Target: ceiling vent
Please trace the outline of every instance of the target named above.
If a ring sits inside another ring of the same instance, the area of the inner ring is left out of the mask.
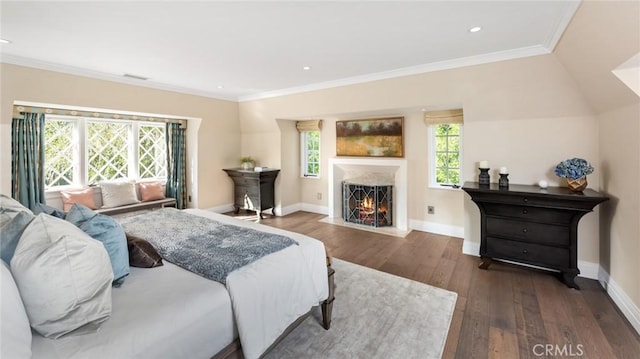
[[[130,74],[125,74],[122,76],[129,78],[140,80],[141,80],[145,81],[149,79],[146,77]]]

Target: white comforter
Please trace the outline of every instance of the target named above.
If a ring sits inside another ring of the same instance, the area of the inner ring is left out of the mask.
[[[169,358],[209,358],[234,340],[237,327],[245,358],[258,358],[293,321],[328,297],[328,287],[324,245],[320,241],[299,234],[236,219],[208,211],[191,209],[187,212],[224,222],[288,236],[300,244],[266,256],[251,264],[233,272],[227,277],[227,291],[221,283],[205,279],[165,261],[165,266],[151,269],[131,268],[131,273],[121,288],[113,289],[113,314],[97,333],[54,340],[46,339],[34,333],[32,346],[33,358],[146,358],[150,357]]]
[[[297,241],[299,244],[271,254],[233,272],[227,278],[226,285],[230,295],[239,335],[245,357],[249,359],[258,358],[284,331],[292,322],[328,297],[328,289],[325,248],[322,242],[306,236],[250,222],[240,222],[236,219],[208,211],[191,209],[187,212],[231,224],[239,224],[262,231],[285,235]]]

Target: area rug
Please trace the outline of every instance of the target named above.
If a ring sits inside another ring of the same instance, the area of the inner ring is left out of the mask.
[[[441,358],[449,329],[457,297],[456,293],[344,261],[334,259],[336,289],[332,323],[330,330],[324,330],[321,325],[321,314],[319,308],[264,357],[272,359],[283,358]]]

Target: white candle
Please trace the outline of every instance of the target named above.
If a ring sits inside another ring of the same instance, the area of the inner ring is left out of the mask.
[[[501,167],[499,173],[502,174],[508,174],[507,167]]]
[[[479,168],[489,168],[489,164],[488,161],[484,160],[480,161],[479,162]]]

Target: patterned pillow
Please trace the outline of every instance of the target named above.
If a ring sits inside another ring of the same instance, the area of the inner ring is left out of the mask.
[[[124,181],[119,182],[104,182],[100,183],[102,194],[103,207],[106,208],[117,207],[140,202],[137,197],[135,182]]]
[[[64,212],[68,212],[75,203],[81,204],[91,209],[97,209],[94,199],[94,193],[93,188],[90,187],[82,190],[68,191],[59,191],[63,202],[63,208]]]
[[[148,201],[164,199],[165,197],[163,184],[160,182],[142,182],[138,184],[138,186],[140,192],[140,196],[142,201]]]

